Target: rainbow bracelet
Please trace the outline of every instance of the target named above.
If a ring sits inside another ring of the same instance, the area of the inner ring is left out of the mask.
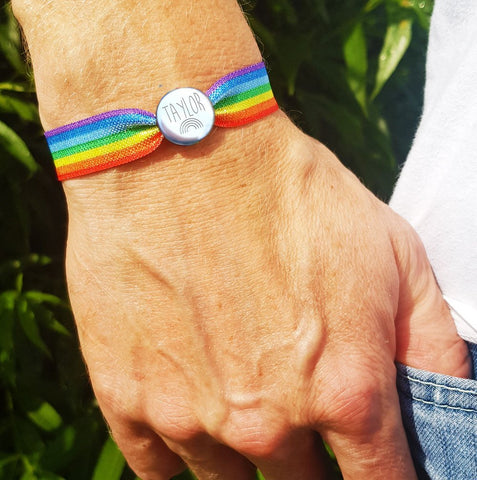
[[[45,135],[53,158],[58,178],[60,181],[92,173],[127,163],[143,157],[154,151],[161,143],[164,137],[171,141],[180,145],[192,145],[206,136],[214,125],[220,127],[236,127],[250,123],[274,112],[279,108],[272,92],[267,72],[263,62],[244,68],[224,76],[204,93],[192,88],[177,89],[165,95],[159,104],[156,114],[137,109],[121,109],[104,113],[48,131]]]

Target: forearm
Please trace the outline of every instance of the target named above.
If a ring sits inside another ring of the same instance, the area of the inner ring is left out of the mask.
[[[224,74],[260,60],[260,54],[252,34],[235,0],[202,0],[199,6],[187,0],[160,1],[154,0],[128,1],[106,0],[101,2],[91,1],[59,0],[52,2],[40,2],[32,0],[15,0],[12,6],[24,30],[34,68],[43,125],[47,130],[80,118],[115,108],[135,107],[153,111],[162,95],[177,86],[193,86],[204,90]]]

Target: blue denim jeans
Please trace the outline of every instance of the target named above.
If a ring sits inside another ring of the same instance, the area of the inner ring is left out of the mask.
[[[400,397],[403,420],[419,479],[426,480],[477,480],[477,344],[468,344],[473,362],[473,379],[461,379],[423,371],[397,364],[397,384]]]

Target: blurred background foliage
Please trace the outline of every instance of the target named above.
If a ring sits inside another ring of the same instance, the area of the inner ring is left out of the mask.
[[[0,0],[0,419],[0,479],[103,480],[135,479],[108,434],[91,391],[82,361],[67,297],[63,266],[66,229],[66,210],[61,187],[56,180],[39,121],[32,75],[26,64],[20,36],[6,0]],[[241,0],[242,5],[261,46],[269,69],[272,85],[280,104],[300,127],[326,144],[372,190],[384,200],[389,197],[399,166],[405,160],[419,117],[422,100],[425,54],[432,0]],[[192,478],[188,472],[180,478]]]

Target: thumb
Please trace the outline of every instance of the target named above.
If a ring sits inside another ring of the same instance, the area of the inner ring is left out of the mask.
[[[426,254],[424,246],[414,229],[405,221],[399,218],[399,222],[394,226],[393,244],[399,276],[399,302],[395,321],[396,333],[396,361],[415,368],[458,377],[469,378],[471,371],[471,364],[466,344],[459,336],[447,305],[438,286]]]

